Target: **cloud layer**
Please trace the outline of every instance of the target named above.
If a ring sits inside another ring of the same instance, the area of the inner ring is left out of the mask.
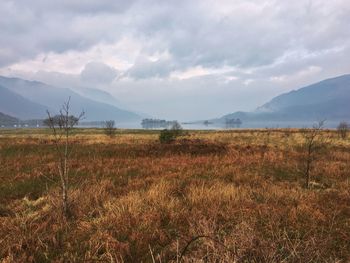
[[[46,81],[56,85],[67,85],[90,86],[106,89],[135,109],[168,118],[200,118],[211,117],[240,109],[247,110],[254,108],[276,94],[328,77],[350,72],[350,63],[348,59],[350,52],[350,2],[346,0],[302,0],[298,1],[264,0],[199,0],[187,1],[135,0],[131,1],[113,0],[55,0],[51,1],[39,0],[2,0],[0,4],[0,70],[2,74],[20,76]]]

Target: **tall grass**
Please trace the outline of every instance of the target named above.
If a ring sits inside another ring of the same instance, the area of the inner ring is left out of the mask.
[[[268,138],[265,130],[214,132],[207,131],[191,132],[185,139],[169,145],[159,145],[157,132],[146,132],[124,131],[114,138],[105,137],[100,130],[78,130],[74,136],[77,144],[72,164],[72,180],[71,195],[72,217],[67,222],[61,219],[59,188],[55,174],[55,165],[51,138],[44,132],[0,133],[0,259],[4,262],[210,262],[346,262],[350,260],[350,140],[341,140],[334,131],[323,131],[333,138],[329,144],[329,151],[320,153],[313,167],[311,180],[318,184],[309,190],[304,188],[304,179],[300,170],[303,160],[302,135],[297,131],[275,130],[269,131]]]

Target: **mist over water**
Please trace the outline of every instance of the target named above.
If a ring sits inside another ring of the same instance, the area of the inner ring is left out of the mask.
[[[293,122],[265,122],[261,121],[263,122],[248,122],[244,123],[244,122],[238,127],[228,127],[224,124],[213,124],[209,125],[199,124],[185,124],[181,126],[185,129],[202,130],[216,130],[239,129],[250,129],[273,128],[311,128],[315,123],[316,125],[317,121],[311,122],[302,121],[298,122],[297,121]],[[335,128],[338,126],[339,122],[333,121],[328,121],[330,122],[325,122],[324,128]]]
[[[224,124],[216,123],[206,125],[199,123],[188,124],[184,124],[180,122],[183,129],[188,130],[217,130],[240,129],[256,129],[271,128],[275,129],[282,128],[310,128],[319,121],[299,121],[277,122],[266,122],[260,121],[262,122],[244,122],[239,126],[232,127],[228,127]],[[125,122],[123,123],[116,123],[116,128],[127,129],[145,129],[141,126],[141,122]],[[326,121],[324,127],[325,128],[333,129],[337,127],[339,123],[338,121]],[[94,127],[100,128],[103,126],[89,126]],[[165,128],[155,128],[161,130]]]

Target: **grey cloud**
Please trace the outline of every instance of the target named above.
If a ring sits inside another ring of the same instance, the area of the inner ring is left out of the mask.
[[[127,56],[128,48],[117,50],[110,57],[129,69],[119,73],[103,63],[99,57],[91,57],[92,61],[97,60],[102,62],[88,64],[80,75],[61,75],[57,73],[40,72],[31,76],[60,86],[69,85],[84,85],[105,86],[119,98],[141,111],[153,113],[161,107],[165,116],[173,117],[179,111],[175,109],[180,105],[184,117],[188,111],[199,117],[199,111],[204,116],[211,112],[215,115],[241,109],[249,110],[275,95],[327,77],[348,73],[350,66],[349,58],[350,54],[350,2],[346,0],[304,0],[292,1],[270,0],[185,0],[173,1],[151,0],[88,0],[84,1],[72,0],[1,0],[0,5],[0,70],[17,63],[35,58],[39,55],[68,53],[70,51],[77,51],[77,55],[84,56],[89,48],[102,44],[118,44],[121,39],[128,39],[127,43],[135,43],[137,47],[132,56]],[[221,73],[182,80],[176,80],[168,77],[175,71],[182,72],[197,66],[201,68],[220,69],[224,67],[235,68],[232,72]],[[271,78],[282,79],[287,76],[287,82],[270,82]],[[197,104],[190,103],[199,96]],[[60,61],[57,62],[69,65],[69,61]],[[314,68],[320,71],[307,71]]]
[[[132,68],[129,69],[126,73],[126,75],[132,77],[130,78],[138,79],[157,78],[161,78],[168,77],[171,72],[176,68],[172,61],[169,59],[161,59],[154,61],[152,61],[146,58],[140,57],[136,60],[136,61]]]
[[[220,67],[224,65],[229,65],[241,67],[256,67],[271,64],[286,53],[295,48],[304,48],[310,52],[331,48],[336,44],[342,43],[350,38],[347,28],[349,18],[348,13],[349,5],[345,0],[334,3],[327,1],[311,1],[319,4],[309,5],[310,1],[301,1],[291,3],[278,1],[240,1],[232,2],[231,6],[237,6],[228,15],[217,17],[206,14],[210,13],[210,9],[205,11],[199,8],[199,1],[188,1],[179,3],[175,8],[170,2],[171,8],[167,7],[155,9],[154,13],[139,23],[140,30],[150,35],[150,39],[159,38],[166,43],[169,51],[177,62],[185,67],[200,65],[211,67]]]
[[[108,84],[112,82],[117,76],[118,75],[118,71],[112,67],[109,66],[103,63],[97,62],[91,62],[87,64],[83,70],[80,75],[82,81],[86,83],[95,84]]]
[[[23,0],[19,0],[13,1],[7,1],[12,2],[19,6],[23,6],[32,9],[36,13],[55,13],[60,12],[80,14],[85,14],[108,13],[118,13],[126,11],[135,1],[133,0],[123,1],[125,0],[83,0],[85,1],[77,0],[53,0],[49,1],[45,0],[35,0],[31,1]]]
[[[350,32],[347,28],[350,22],[350,5],[347,0],[329,1],[315,1],[303,0],[291,3],[286,1],[271,0],[257,1],[227,1],[217,2],[209,0],[179,1],[136,0],[132,1],[98,0],[79,1],[75,0],[50,1],[42,0],[28,1],[24,0],[5,0],[0,3],[0,28],[3,33],[0,43],[2,49],[9,50],[7,57],[0,52],[3,65],[25,59],[32,58],[41,53],[50,52],[62,53],[71,50],[83,50],[102,42],[114,42],[124,36],[130,36],[143,44],[143,53],[168,52],[172,55],[173,63],[184,69],[192,66],[219,67],[226,65],[241,67],[256,67],[270,64],[295,47],[304,48],[310,52],[326,49],[343,44],[350,38]],[[221,5],[227,5],[228,12],[221,14],[214,10]]]
[[[38,54],[51,52],[62,53],[72,50],[82,51],[102,42],[108,42],[113,43],[122,37],[124,28],[122,14],[131,6],[134,1],[93,0],[83,1],[72,0],[57,1],[59,0],[47,1],[41,0],[33,1],[17,0],[5,0],[0,2],[0,28],[2,35],[0,42],[0,50],[6,50],[7,54],[0,53],[1,66],[5,66],[23,60],[35,58]]]

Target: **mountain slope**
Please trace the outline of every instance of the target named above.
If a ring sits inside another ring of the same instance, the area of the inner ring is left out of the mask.
[[[17,124],[20,121],[17,118],[7,115],[1,112],[0,113],[0,126],[5,125],[5,126]]]
[[[109,93],[105,91],[97,89],[89,88],[74,88],[74,90],[72,90],[82,96],[92,100],[98,101],[99,102],[108,104],[113,106],[120,107],[122,104],[114,97]]]
[[[71,98],[71,109],[73,114],[78,114],[83,110],[85,111],[86,120],[91,121],[101,121],[111,119],[115,120],[118,122],[132,121],[139,120],[140,116],[132,112],[120,109],[114,106],[96,101],[82,96],[70,89],[64,88],[57,88],[40,82],[23,80],[24,79],[0,77],[0,84],[12,91],[36,103],[43,105],[48,105],[52,109],[58,110],[69,97]],[[36,116],[32,116],[31,118],[36,118]]]
[[[334,121],[345,120],[350,120],[350,75],[345,75],[334,78],[325,80],[297,90],[277,96],[270,101],[258,108],[253,112],[245,112],[247,113],[238,112],[226,115],[221,118],[221,120],[228,118],[241,118],[247,121],[259,121],[263,120],[272,121],[298,121],[302,120],[313,121],[321,119],[325,119]]]
[[[0,112],[21,119],[42,118],[46,116],[47,107],[44,106],[29,100],[16,93],[15,93],[4,87],[0,85]]]
[[[257,111],[274,111],[283,110],[289,107],[292,107],[306,105],[323,104],[321,103],[329,104],[332,100],[332,102],[336,102],[337,100],[350,99],[350,75],[346,75],[334,78],[325,80],[320,82],[300,89],[296,91],[295,90],[281,95],[276,97],[269,102],[258,108]]]

